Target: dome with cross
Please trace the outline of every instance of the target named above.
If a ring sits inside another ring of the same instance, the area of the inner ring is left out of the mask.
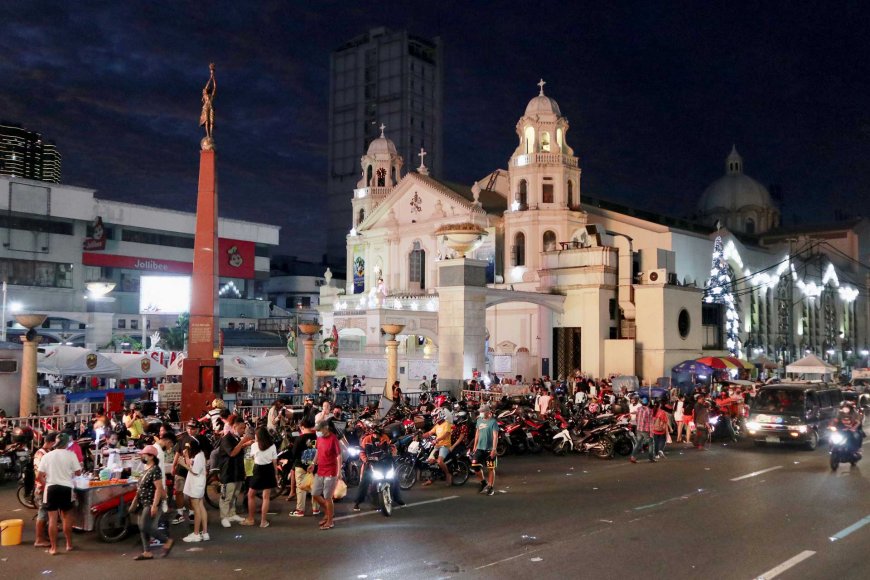
[[[561,116],[561,111],[556,101],[544,94],[544,85],[547,83],[541,79],[538,84],[540,90],[539,95],[533,98],[528,104],[525,110],[525,116],[544,115],[550,115]]]
[[[367,152],[367,156],[385,155],[383,154],[397,156],[397,150],[393,141],[385,136],[384,131],[386,127],[382,123],[379,128],[381,132],[380,136],[372,141],[369,146]]]

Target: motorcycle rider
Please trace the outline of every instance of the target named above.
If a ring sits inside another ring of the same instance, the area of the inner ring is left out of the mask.
[[[865,436],[861,423],[860,417],[851,404],[846,404],[841,407],[837,416],[832,422],[831,426],[844,435],[847,439],[847,444],[846,448],[847,452],[856,454],[860,458],[862,455],[862,440]]]
[[[378,450],[384,447],[388,447],[392,456],[395,457],[397,453],[396,447],[391,442],[389,436],[382,432],[382,427],[378,424],[371,424],[368,432],[360,442],[360,451],[359,458],[362,463],[360,483],[359,483],[357,496],[352,510],[356,512],[360,511],[360,504],[365,500],[369,487],[372,482],[371,469],[368,463],[368,454]],[[401,497],[401,490],[399,484],[392,487],[392,497],[395,504],[402,506],[406,504]]]
[[[429,464],[436,462],[444,474],[448,486],[452,485],[452,476],[445,462],[450,451],[452,426],[446,419],[445,411],[439,410],[435,418],[435,426],[423,435],[424,437],[435,436],[434,448],[432,454],[429,458]],[[432,480],[429,480],[422,485],[427,486],[432,484]]]
[[[466,452],[469,437],[468,418],[468,413],[464,411],[459,411],[454,414],[454,423],[451,432],[451,441],[450,452],[460,456]]]

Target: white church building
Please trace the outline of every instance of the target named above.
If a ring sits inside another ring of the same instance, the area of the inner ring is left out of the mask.
[[[867,262],[870,251],[870,226],[866,219],[804,228],[781,228],[779,212],[767,189],[744,173],[742,157],[733,148],[725,163],[725,174],[702,193],[694,219],[676,219],[622,206],[582,190],[582,163],[568,142],[570,125],[555,100],[545,94],[543,80],[515,127],[517,143],[506,168],[493,170],[469,187],[430,177],[422,150],[418,169],[409,172],[384,130],[361,158],[361,178],[352,193],[353,219],[347,238],[347,287],[323,287],[320,310],[325,333],[336,327],[340,345],[339,373],[366,374],[372,382],[386,377],[383,324],[401,324],[399,377],[405,387],[415,388],[423,377],[438,373],[443,387],[488,371],[510,376],[567,375],[577,369],[593,377],[628,373],[653,382],[683,360],[710,354],[737,354],[745,360],[763,356],[786,364],[810,350],[839,365],[859,366],[868,349]],[[480,241],[462,258],[445,241],[444,229],[457,226],[480,229]],[[716,275],[706,293],[717,237],[728,278]]]

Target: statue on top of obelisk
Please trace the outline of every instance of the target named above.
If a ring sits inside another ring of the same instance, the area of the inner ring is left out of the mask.
[[[200,119],[200,125],[205,128],[206,135],[201,142],[201,148],[204,150],[214,150],[214,144],[213,134],[214,124],[214,100],[216,92],[216,83],[214,74],[215,70],[215,63],[209,64],[210,77],[202,91],[202,109]]]

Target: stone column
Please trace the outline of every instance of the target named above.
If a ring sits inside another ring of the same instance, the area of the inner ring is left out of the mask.
[[[387,373],[385,396],[392,401],[392,386],[398,378],[398,342],[395,336],[403,330],[404,325],[396,324],[383,324],[382,328],[389,338],[386,341]]]
[[[438,348],[439,362],[438,369],[439,387],[457,394],[466,379],[470,379],[474,370],[485,372],[486,308],[486,262],[467,258],[438,261],[438,293],[439,297],[438,324],[439,341]]]
[[[316,341],[309,338],[303,341],[304,355],[303,392],[309,394],[314,392],[315,377],[314,360],[314,348]]]
[[[15,321],[28,329],[25,336],[20,337],[23,346],[20,389],[19,416],[26,417],[33,413],[38,412],[37,395],[36,389],[38,384],[37,369],[37,348],[42,339],[36,332],[35,327],[39,326],[46,320],[46,315],[38,314],[15,315]]]

